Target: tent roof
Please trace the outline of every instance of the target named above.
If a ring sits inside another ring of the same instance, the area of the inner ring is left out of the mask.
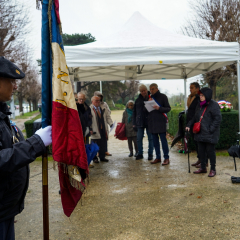
[[[106,81],[136,79],[140,80],[151,79],[180,79],[197,75],[232,63],[239,59],[239,44],[236,42],[222,42],[199,39],[169,32],[156,26],[143,17],[139,12],[135,12],[125,25],[115,33],[104,39],[89,44],[74,46],[66,46],[65,50],[68,67],[73,67],[74,72],[81,81]]]

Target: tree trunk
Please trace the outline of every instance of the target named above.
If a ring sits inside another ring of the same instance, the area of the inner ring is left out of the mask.
[[[23,102],[23,98],[20,96],[18,96],[19,104],[19,112],[23,112],[23,104],[22,106]]]
[[[29,112],[32,112],[31,103],[31,101],[28,101],[29,105]]]
[[[212,84],[214,85],[210,85],[210,89],[212,90],[212,99],[215,100],[216,100],[216,84]]]

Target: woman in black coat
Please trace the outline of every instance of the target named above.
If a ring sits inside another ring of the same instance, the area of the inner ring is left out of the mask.
[[[213,178],[216,174],[216,168],[215,170],[216,160],[215,145],[218,143],[220,135],[220,124],[222,119],[220,109],[218,103],[212,100],[212,89],[205,87],[200,90],[199,94],[200,98],[200,102],[196,109],[195,116],[187,124],[186,130],[189,131],[193,124],[199,121],[205,109],[205,111],[201,123],[201,127],[200,132],[194,135],[194,139],[198,144],[198,150],[199,158],[201,162],[201,168],[194,172],[196,174],[205,173],[207,172],[206,165],[207,155],[209,159],[210,157],[211,168],[210,172],[208,176]]]

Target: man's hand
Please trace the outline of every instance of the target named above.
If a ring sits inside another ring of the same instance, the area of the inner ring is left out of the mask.
[[[93,135],[93,131],[90,131],[90,134]]]
[[[156,105],[152,107],[155,109],[158,110],[160,109],[160,107]]]
[[[191,130],[189,129],[191,128],[187,127],[184,129],[189,132]]]
[[[150,98],[149,97],[148,101],[152,101],[154,99]]]
[[[40,129],[35,132],[35,134],[39,136],[42,140],[45,146],[49,146],[52,142],[52,126],[48,126],[44,128],[42,128]]]

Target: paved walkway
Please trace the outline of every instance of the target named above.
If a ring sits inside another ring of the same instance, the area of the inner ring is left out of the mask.
[[[235,172],[233,162],[230,157],[217,157],[217,176],[211,179],[205,174],[195,176],[192,172],[196,169],[191,166],[191,173],[188,173],[187,156],[183,154],[179,154],[175,148],[170,151],[171,162],[169,166],[151,165],[147,159],[147,154],[143,154],[145,159],[137,161],[133,158],[128,158],[127,142],[117,140],[111,135],[109,142],[109,151],[114,155],[109,158],[110,162],[95,164],[94,168],[90,170],[90,183],[83,197],[69,219],[62,213],[61,200],[58,194],[59,187],[57,171],[49,170],[50,239],[64,240],[93,239],[99,240],[108,239],[120,240],[131,239],[209,239],[239,239],[240,233],[240,185],[233,185],[230,180],[231,175],[240,176],[239,172]],[[25,210],[16,217],[16,240],[32,239],[37,240],[42,238],[42,205],[41,175],[37,175],[41,170],[41,162],[33,162],[31,166],[31,175],[30,184],[26,199]],[[196,156],[193,152],[190,156],[191,162],[196,161]],[[147,149],[147,137],[144,137],[144,148]],[[112,116],[119,121],[120,116]]]

